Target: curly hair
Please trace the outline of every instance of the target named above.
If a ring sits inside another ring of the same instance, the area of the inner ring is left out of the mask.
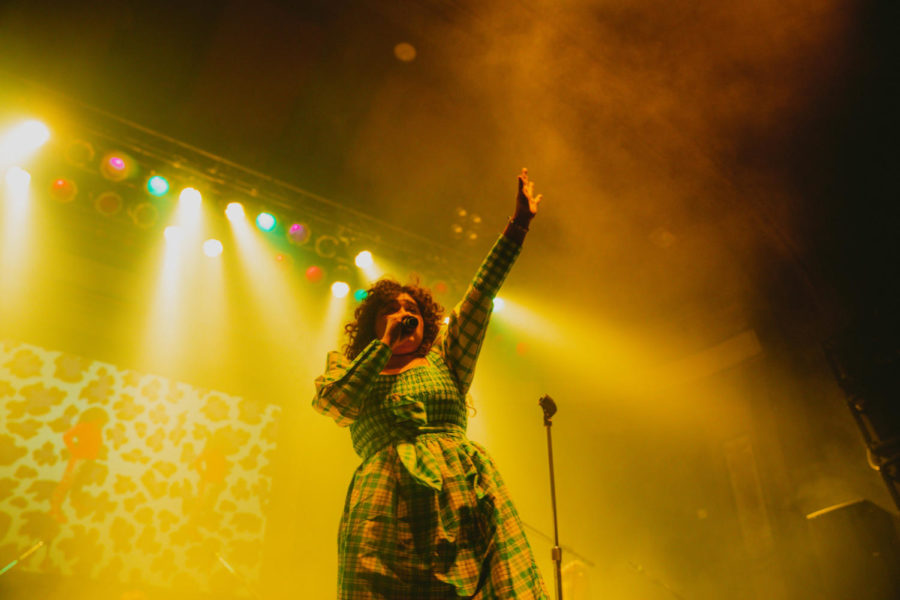
[[[408,294],[415,300],[423,319],[424,329],[423,340],[415,355],[424,357],[430,349],[440,328],[443,315],[443,307],[435,302],[429,290],[414,284],[404,286],[392,279],[381,279],[372,285],[367,291],[366,297],[354,311],[354,320],[345,325],[344,329],[348,337],[348,341],[343,350],[346,357],[352,361],[376,336],[375,323],[379,309],[402,293]]]

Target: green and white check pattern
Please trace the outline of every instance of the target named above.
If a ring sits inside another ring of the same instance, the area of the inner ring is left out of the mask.
[[[455,307],[427,357],[427,364],[393,375],[380,374],[390,356],[389,347],[375,339],[351,362],[337,352],[329,353],[325,374],[316,379],[315,409],[334,418],[338,425],[349,426],[354,448],[363,459],[350,484],[339,531],[339,598],[346,600],[373,599],[548,599],[518,516],[499,473],[486,451],[466,437],[466,398],[495,297],[521,247],[501,235],[480,268],[461,303]]]

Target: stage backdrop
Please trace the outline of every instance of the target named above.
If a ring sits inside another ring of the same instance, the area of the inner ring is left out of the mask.
[[[22,563],[22,569],[205,591],[239,586],[221,563],[226,560],[240,576],[252,582],[258,575],[265,524],[264,513],[271,482],[271,467],[280,408],[70,355],[20,343],[0,341],[0,566],[42,539],[46,546]]]

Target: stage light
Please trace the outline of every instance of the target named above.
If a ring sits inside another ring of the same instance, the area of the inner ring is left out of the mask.
[[[51,182],[50,189],[50,196],[57,201],[61,203],[68,203],[74,200],[77,195],[78,190],[77,185],[73,181],[63,178],[57,178]]]
[[[293,263],[293,258],[290,254],[279,253],[275,255],[275,260],[282,265],[289,265]]]
[[[223,251],[223,244],[219,240],[213,239],[207,239],[203,244],[203,251],[206,256],[213,258],[221,255]]]
[[[194,188],[188,187],[182,190],[179,196],[179,202],[187,208],[199,207],[202,202],[202,196],[200,192]]]
[[[446,326],[447,323],[448,325],[450,321],[450,317],[448,316],[447,316],[445,318],[444,316],[443,322]]]
[[[362,269],[368,269],[372,267],[374,263],[373,258],[371,252],[367,251],[361,251],[355,258],[355,264]]]
[[[244,210],[243,205],[237,202],[232,202],[227,205],[225,212],[226,216],[230,221],[234,222],[238,221],[244,218]]]
[[[116,152],[110,152],[103,156],[100,165],[100,171],[103,176],[110,181],[119,182],[128,178],[134,172],[134,164],[132,160],[124,154]]]
[[[21,123],[6,133],[0,140],[0,165],[9,165],[20,161],[26,158],[47,142],[50,136],[50,131],[42,122],[35,120],[29,120]]]
[[[416,50],[414,46],[406,42],[403,42],[396,44],[393,50],[395,57],[402,62],[412,62],[416,57]]]
[[[342,298],[346,297],[350,290],[349,285],[345,282],[341,281],[337,281],[332,284],[331,289],[333,296],[337,298]]]
[[[183,229],[179,226],[173,225],[171,226],[167,226],[164,231],[164,236],[168,244],[169,243],[177,243],[182,239],[183,235]]]
[[[322,269],[319,267],[314,265],[307,268],[305,272],[305,276],[307,280],[313,283],[316,283],[322,280],[324,274]]]
[[[12,189],[19,191],[27,189],[30,184],[31,174],[27,171],[18,166],[14,166],[7,169],[5,176],[5,180],[8,186]]]
[[[367,291],[364,289],[357,289],[354,293],[354,297],[357,302],[361,302],[366,299],[367,295]]]
[[[310,230],[308,226],[298,223],[293,223],[288,230],[288,239],[290,243],[297,245],[302,245],[308,242],[310,237]]]
[[[148,179],[146,187],[149,194],[156,197],[161,197],[166,195],[170,189],[170,185],[167,179],[158,175],[154,175]]]
[[[134,206],[129,213],[135,225],[143,229],[148,229],[158,222],[159,213],[158,209],[152,204],[148,202],[143,202]]]
[[[275,217],[271,214],[266,212],[262,212],[257,216],[256,221],[258,227],[263,231],[268,232],[272,231],[275,227],[276,221]]]
[[[495,297],[493,300],[493,312],[499,312],[503,310],[505,303],[503,299],[499,297]]]
[[[446,282],[440,281],[434,285],[434,292],[437,294],[445,294],[448,290],[448,286]]]
[[[123,204],[123,200],[121,196],[115,192],[111,191],[105,191],[97,196],[94,200],[94,206],[96,210],[105,216],[113,216],[121,211]]]

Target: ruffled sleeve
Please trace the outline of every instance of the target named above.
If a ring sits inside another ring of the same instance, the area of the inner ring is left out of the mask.
[[[372,340],[360,354],[351,361],[338,352],[328,352],[325,373],[315,379],[316,395],[312,403],[314,409],[321,413],[332,417],[339,426],[346,427],[353,423],[358,417],[364,401],[377,376],[384,368],[391,356],[390,348],[378,339]]]
[[[479,268],[463,299],[450,313],[447,325],[441,329],[433,346],[442,356],[454,377],[461,394],[465,396],[471,384],[477,359],[493,307],[493,301],[521,250],[521,246],[501,235]]]

